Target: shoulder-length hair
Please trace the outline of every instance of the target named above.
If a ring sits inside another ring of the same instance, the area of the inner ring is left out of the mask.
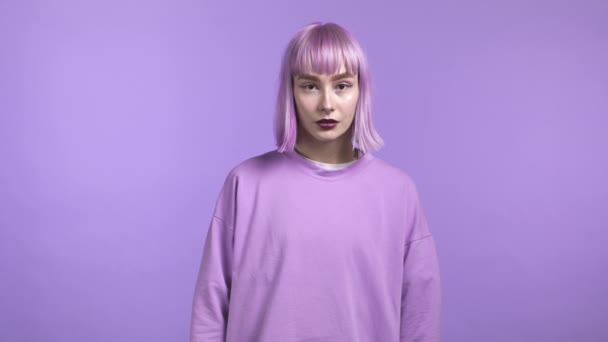
[[[355,38],[344,28],[334,23],[327,23],[313,22],[303,27],[294,35],[284,52],[279,78],[279,86],[276,104],[274,126],[276,144],[279,152],[292,151],[296,143],[298,122],[293,91],[293,77],[302,73],[334,74],[339,72],[339,68],[344,64],[347,72],[358,76],[359,96],[352,125],[353,132],[352,137],[353,148],[358,148],[363,152],[379,150],[385,143],[376,131],[372,122],[371,97],[370,91],[371,85],[366,56]]]

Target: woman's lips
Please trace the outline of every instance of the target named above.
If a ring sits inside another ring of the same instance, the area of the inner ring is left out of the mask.
[[[330,129],[334,128],[337,124],[337,122],[326,122],[320,121],[322,122],[317,122],[317,123],[321,128],[326,129]]]

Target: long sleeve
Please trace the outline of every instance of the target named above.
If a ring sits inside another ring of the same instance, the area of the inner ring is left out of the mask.
[[[214,211],[206,235],[201,261],[195,286],[190,327],[190,342],[225,342],[227,328],[232,280],[232,269],[234,234],[234,225],[236,214],[238,179],[233,169],[227,176],[217,198]]]
[[[441,338],[441,286],[439,265],[435,242],[428,227],[427,221],[417,193],[414,186],[411,204],[408,209],[409,216],[410,240],[406,243],[403,267],[400,342],[439,342]]]
[[[224,342],[226,331],[230,296],[231,282],[232,242],[232,230],[223,219],[214,215],[211,220],[205,242],[193,299],[190,332],[190,342]]]

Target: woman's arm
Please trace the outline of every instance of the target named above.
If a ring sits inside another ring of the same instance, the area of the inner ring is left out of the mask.
[[[232,242],[232,230],[222,218],[213,215],[207,234],[195,288],[190,329],[190,342],[225,342],[231,284]]]

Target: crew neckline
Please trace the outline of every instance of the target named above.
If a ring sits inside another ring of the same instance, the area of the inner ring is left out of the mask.
[[[338,170],[347,167],[352,164],[356,162],[357,162],[358,159],[353,160],[345,163],[341,163],[335,164],[321,162],[305,157],[303,157],[311,163],[318,165],[318,166],[327,170]]]
[[[282,154],[295,165],[298,170],[314,178],[326,181],[334,181],[342,179],[350,175],[352,175],[362,170],[366,166],[370,164],[375,158],[372,152],[367,152],[360,155],[359,159],[355,160],[349,165],[343,168],[330,170],[322,168],[322,167],[313,163],[308,159],[298,153],[294,150],[287,150],[280,154]]]

